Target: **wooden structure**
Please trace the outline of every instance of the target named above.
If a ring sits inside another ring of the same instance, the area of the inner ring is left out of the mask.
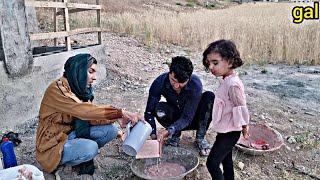
[[[98,32],[98,44],[101,44],[102,40],[101,33],[102,32],[101,27],[101,18],[100,20],[102,6],[100,4],[100,0],[96,0],[96,4],[87,4],[73,3],[69,3],[68,0],[62,0],[62,2],[57,2],[60,0],[54,0],[53,2],[43,1],[25,0],[25,6],[33,7],[46,8],[54,8],[54,31],[56,32],[41,33],[29,34],[31,40],[54,39],[55,45],[57,47],[57,38],[65,38],[65,43],[67,51],[71,50],[70,36],[80,34]],[[86,28],[82,28],[70,30],[69,18],[69,14],[84,11],[89,10],[97,10],[97,27]],[[64,16],[64,31],[58,31],[58,27],[57,16],[62,15]],[[59,11],[57,10],[62,9]]]

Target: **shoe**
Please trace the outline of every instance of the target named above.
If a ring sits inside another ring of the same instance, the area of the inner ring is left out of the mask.
[[[77,176],[77,174],[73,169],[71,166],[68,166],[63,165],[59,166],[54,172],[55,178],[57,180],[72,179],[72,178]]]
[[[202,156],[208,156],[212,147],[213,146],[209,143],[208,142],[206,139],[197,139],[195,143],[196,143],[197,147],[199,150],[199,154]]]
[[[167,146],[179,147],[180,145],[180,137],[177,137],[173,136],[167,140],[165,144]]]

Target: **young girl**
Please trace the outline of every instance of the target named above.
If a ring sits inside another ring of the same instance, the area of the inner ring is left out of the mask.
[[[217,132],[217,136],[206,163],[208,169],[213,179],[224,180],[222,179],[230,180],[234,179],[234,173],[232,155],[232,149],[238,140],[242,131],[244,139],[249,137],[248,131],[249,113],[246,104],[246,100],[244,91],[244,87],[238,75],[234,69],[243,65],[243,62],[237,49],[235,44],[229,40],[219,40],[210,44],[203,54],[203,64],[215,77],[221,77],[220,84],[216,92],[214,102],[212,116],[212,121],[210,125],[211,129]],[[221,162],[223,166],[223,174],[219,167]]]

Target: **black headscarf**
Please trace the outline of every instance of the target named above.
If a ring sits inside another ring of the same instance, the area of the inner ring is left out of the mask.
[[[79,54],[69,58],[66,62],[64,66],[64,77],[66,77],[70,86],[72,92],[80,99],[85,102],[90,101],[88,100],[92,101],[94,98],[93,92],[91,86],[87,87],[88,76],[87,74],[89,66],[91,65],[93,61],[93,57],[89,54]]]

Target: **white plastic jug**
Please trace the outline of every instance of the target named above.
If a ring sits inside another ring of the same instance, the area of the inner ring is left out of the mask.
[[[124,152],[128,155],[132,156],[136,156],[138,152],[147,139],[150,135],[152,131],[150,124],[144,121],[138,121],[134,127],[130,130],[131,125],[130,121],[127,125],[126,128],[126,138],[124,141],[122,148]]]

